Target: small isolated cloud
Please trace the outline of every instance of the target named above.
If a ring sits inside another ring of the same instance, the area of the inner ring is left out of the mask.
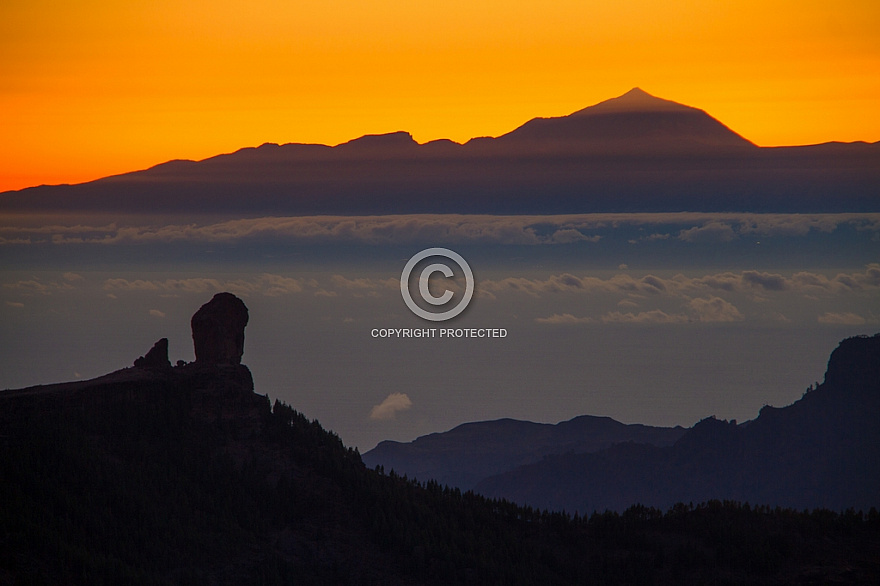
[[[23,308],[24,307],[24,303],[18,302],[6,301],[6,305],[13,307],[19,308]]]
[[[412,402],[406,394],[402,393],[390,393],[382,403],[373,407],[370,414],[370,418],[374,420],[389,420],[394,418],[398,412],[407,410],[412,407]]]
[[[866,319],[856,314],[850,312],[838,313],[828,312],[818,317],[818,322],[825,324],[848,325],[862,325],[866,323]]]
[[[741,321],[745,318],[740,311],[730,303],[718,297],[712,297],[708,299],[698,298],[692,300],[688,305],[697,315],[700,322],[730,322]]]
[[[67,272],[63,274],[63,279],[69,282],[79,282],[84,280],[84,277],[76,273],[71,272]]]
[[[160,318],[162,318],[167,317],[165,313],[157,309],[153,309],[149,310],[149,315]]]
[[[546,318],[536,318],[535,322],[549,324],[575,324],[592,323],[594,320],[588,317],[576,317],[571,314],[566,313],[564,314],[555,314]]]

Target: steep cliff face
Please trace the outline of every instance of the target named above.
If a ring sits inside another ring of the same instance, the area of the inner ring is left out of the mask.
[[[844,387],[856,391],[864,391],[866,397],[873,391],[877,391],[880,384],[880,333],[871,337],[863,336],[844,339],[831,355],[825,376],[825,384]]]

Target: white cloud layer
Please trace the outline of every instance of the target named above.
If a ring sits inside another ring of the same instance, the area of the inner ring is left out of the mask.
[[[244,296],[259,293],[269,296],[275,296],[301,292],[307,284],[314,285],[311,281],[286,277],[274,274],[265,273],[250,279],[223,280],[214,278],[196,278],[153,280],[114,278],[105,280],[103,288],[108,291],[153,291],[161,293],[209,293],[225,291]]]
[[[812,231],[831,232],[843,225],[853,225],[859,230],[880,231],[880,214],[759,214],[737,213],[663,213],[641,214],[608,213],[595,214],[538,216],[507,216],[438,214],[367,216],[316,216],[237,219],[208,224],[137,225],[138,218],[129,218],[130,226],[113,223],[99,226],[51,224],[39,226],[17,226],[10,222],[0,226],[0,245],[17,245],[49,242],[57,245],[74,244],[102,244],[198,242],[233,242],[244,239],[289,241],[307,243],[355,242],[375,245],[426,242],[441,244],[472,243],[522,245],[549,245],[579,242],[598,242],[603,236],[595,232],[629,226],[655,226],[652,235],[641,238],[643,242],[672,238],[697,243],[728,242],[744,236],[803,236]],[[656,231],[659,226],[669,226],[667,233]]]
[[[614,311],[603,314],[600,318],[596,319],[587,316],[583,317],[577,317],[569,313],[555,314],[547,318],[537,318],[535,322],[547,324],[567,325],[600,323],[607,324],[677,324],[693,322],[715,323],[722,322],[737,322],[745,319],[742,313],[730,303],[720,298],[714,297],[709,299],[699,298],[694,299],[686,305],[690,311],[690,315],[685,313],[671,313],[658,309],[643,311],[638,313]]]
[[[608,278],[575,275],[564,273],[543,279],[532,279],[517,277],[480,281],[479,288],[492,293],[518,292],[537,297],[547,294],[562,293],[611,293],[634,296],[700,296],[725,292],[764,294],[779,292],[790,292],[808,295],[835,294],[860,291],[880,291],[880,264],[872,263],[866,267],[864,272],[842,273],[829,277],[820,273],[798,272],[788,276],[780,274],[756,271],[726,272],[694,277],[678,274],[668,279],[653,275],[635,277],[628,274],[618,274]]]

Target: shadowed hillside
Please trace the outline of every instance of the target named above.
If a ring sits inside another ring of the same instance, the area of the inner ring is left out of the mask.
[[[682,428],[660,428],[637,424],[626,425],[607,417],[582,416],[554,425],[508,419],[463,424],[447,432],[427,435],[408,443],[384,441],[362,456],[368,466],[382,465],[387,469],[422,479],[431,479],[463,489],[471,489],[481,480],[524,465],[540,461],[543,457],[554,454],[598,452],[620,442],[634,442],[660,446],[671,445],[686,431]]]
[[[665,508],[677,502],[695,502],[718,498],[796,508],[866,509],[880,503],[880,361],[880,335],[845,339],[831,355],[823,383],[786,408],[764,407],[756,419],[743,424],[706,418],[687,431],[674,445],[667,447],[623,443],[593,454],[559,454],[482,481],[474,488],[480,493],[541,507],[586,512],[605,509],[622,510],[635,502]]]
[[[581,517],[546,512],[366,468],[355,450],[347,449],[336,436],[289,407],[254,393],[250,371],[241,363],[248,309],[234,296],[221,293],[197,312],[192,322],[197,361],[172,367],[167,358],[167,340],[160,340],[136,365],[93,380],[1,392],[0,402],[0,584],[561,584],[800,583],[842,581],[873,583],[880,574],[880,516],[876,513],[798,512],[714,501],[699,506],[679,505],[666,512],[636,505],[621,515],[610,513]]]

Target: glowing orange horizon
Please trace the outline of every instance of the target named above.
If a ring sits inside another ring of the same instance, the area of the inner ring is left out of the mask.
[[[504,134],[534,117],[564,115],[639,86],[654,95],[701,108],[756,144],[767,146],[880,139],[880,4],[862,0],[834,4],[785,0],[710,2],[633,0],[611,3],[575,1],[506,3],[498,0],[450,0],[434,7],[400,0],[300,2],[266,0],[258,2],[161,0],[144,6],[98,0],[75,0],[55,4],[9,0],[0,7],[0,191],[47,183],[75,183],[144,168],[175,158],[199,159],[267,142],[341,143],[364,134],[407,130],[420,142],[446,137],[461,142],[473,137]]]

